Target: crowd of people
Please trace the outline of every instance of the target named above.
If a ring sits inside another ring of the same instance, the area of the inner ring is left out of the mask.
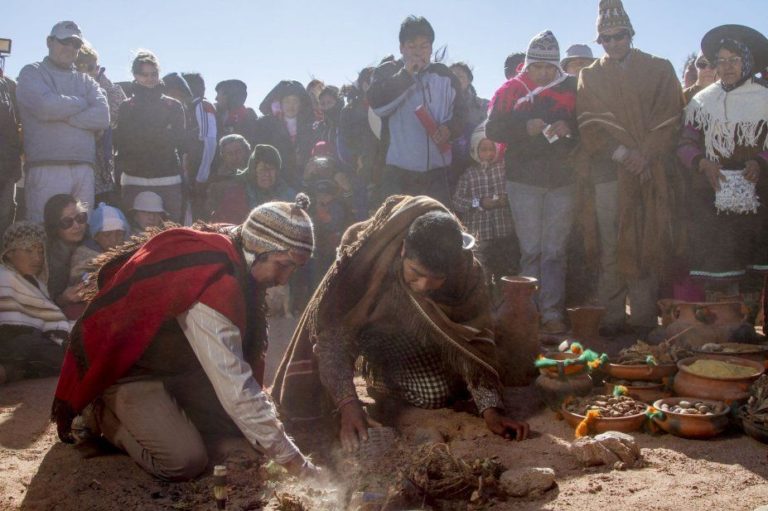
[[[56,374],[65,360],[53,410],[62,439],[72,440],[73,418],[88,409],[105,438],[131,455],[146,470],[167,480],[195,477],[208,461],[200,435],[208,431],[238,430],[281,463],[305,474],[316,470],[287,435],[262,387],[266,338],[266,289],[285,285],[285,313],[303,315],[273,385],[273,398],[287,427],[316,431],[317,423],[336,423],[343,446],[353,450],[367,435],[367,419],[352,382],[357,358],[362,356],[370,395],[428,408],[445,406],[459,395],[469,398],[494,433],[524,439],[529,426],[504,416],[495,357],[489,291],[502,275],[519,274],[539,279],[537,299],[544,334],[566,333],[566,303],[594,302],[607,308],[600,333],[609,337],[631,332],[643,338],[658,324],[656,300],[669,296],[696,301],[760,291],[760,272],[768,271],[768,214],[762,200],[768,190],[768,83],[768,39],[748,26],[723,25],[708,31],[681,84],[671,63],[633,47],[634,28],[620,0],[600,0],[596,38],[606,55],[596,59],[586,44],[573,44],[563,53],[553,31],[535,34],[524,52],[512,53],[504,63],[505,80],[490,101],[477,96],[470,64],[433,61],[434,29],[426,19],[409,15],[399,29],[400,58],[389,56],[344,87],[284,79],[253,109],[248,106],[247,84],[234,78],[216,84],[214,102],[207,101],[205,79],[197,72],[162,73],[158,56],[141,50],[131,64],[133,82],[112,83],[75,22],[57,22],[47,39],[48,57],[22,68],[17,82],[0,77],[0,230],[4,230],[0,274],[0,380]]]

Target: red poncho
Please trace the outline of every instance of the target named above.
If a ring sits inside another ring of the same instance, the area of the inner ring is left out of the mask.
[[[156,235],[127,258],[116,258],[105,264],[98,273],[98,291],[73,329],[55,395],[53,414],[62,440],[68,441],[72,418],[110,386],[128,373],[154,339],[161,325],[187,310],[196,302],[203,303],[230,319],[244,335],[246,321],[244,291],[239,276],[246,272],[243,259],[230,239],[221,234],[175,227]]]

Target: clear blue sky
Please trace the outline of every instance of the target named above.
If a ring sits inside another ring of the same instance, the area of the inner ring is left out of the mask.
[[[255,107],[279,79],[295,79],[305,83],[314,76],[336,86],[352,81],[360,68],[374,64],[390,52],[399,56],[398,33],[400,21],[410,13],[428,17],[436,32],[435,48],[448,45],[447,62],[465,60],[473,66],[476,87],[481,96],[489,97],[503,81],[503,61],[509,52],[524,50],[533,34],[550,28],[559,40],[562,53],[572,43],[589,43],[598,57],[603,51],[594,42],[598,0],[427,0],[423,1],[387,0],[376,2],[368,0],[325,2],[242,0],[198,1],[148,0],[4,0],[0,20],[0,37],[13,38],[13,52],[6,62],[6,75],[15,78],[23,65],[43,58],[47,52],[44,41],[55,21],[70,19],[79,24],[85,36],[99,52],[101,61],[113,81],[130,80],[129,66],[136,49],[149,48],[160,58],[162,74],[173,71],[199,71],[205,76],[211,98],[215,82],[237,77],[249,84],[248,104]],[[635,47],[669,59],[679,71],[687,53],[697,50],[702,35],[715,25],[740,22],[768,34],[768,3],[764,0],[625,0],[624,4],[636,30]]]

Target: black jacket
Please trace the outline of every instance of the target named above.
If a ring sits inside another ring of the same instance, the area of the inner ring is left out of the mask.
[[[160,87],[149,89],[134,83],[133,96],[120,105],[117,127],[114,134],[114,145],[117,152],[116,165],[120,172],[134,177],[155,178],[180,175],[180,157],[184,150],[186,134],[184,108],[180,102],[163,94]]]

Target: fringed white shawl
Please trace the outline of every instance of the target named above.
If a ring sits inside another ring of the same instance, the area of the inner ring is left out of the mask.
[[[53,331],[70,331],[70,325],[62,311],[49,297],[46,285],[39,281],[39,288],[35,286],[14,269],[5,264],[0,264],[0,324],[6,324],[32,327],[44,332]]]
[[[718,82],[697,93],[685,109],[685,123],[703,132],[706,155],[711,161],[719,161],[719,157],[730,158],[737,146],[756,147],[768,120],[768,88],[750,80],[741,86],[729,92],[724,91]],[[764,138],[762,150],[768,150],[768,137]]]

